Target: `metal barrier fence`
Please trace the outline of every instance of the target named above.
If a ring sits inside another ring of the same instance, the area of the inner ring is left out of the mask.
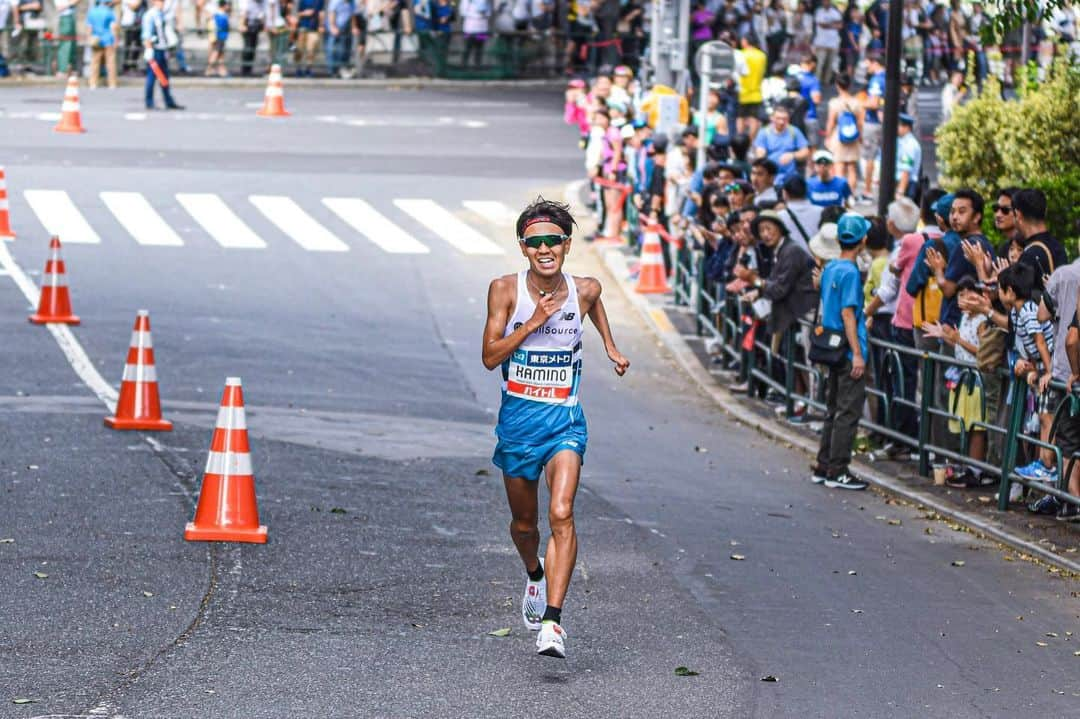
[[[1007,511],[1012,483],[1055,496],[1058,500],[1080,506],[1080,496],[1068,494],[1068,480],[1080,453],[1063,458],[1061,449],[1052,443],[1058,424],[1080,399],[1080,393],[1069,393],[1060,382],[1051,385],[1065,397],[1054,410],[1054,421],[1049,443],[1023,431],[1028,387],[1003,368],[988,376],[974,365],[935,352],[924,351],[870,337],[871,355],[878,349],[881,360],[873,370],[873,384],[868,383],[867,392],[881,407],[882,422],[867,418],[865,411],[859,425],[917,451],[919,475],[929,476],[932,455],[968,464],[999,478],[998,507]],[[712,340],[723,358],[740,361],[739,379],[748,383],[749,397],[769,387],[784,396],[786,418],[795,416],[795,402],[804,402],[807,407],[824,412],[824,370],[808,363],[797,338],[811,327],[805,320],[782,337],[777,350],[756,335],[750,305],[707,279],[703,252],[681,248],[674,263],[673,302],[694,315],[696,335]],[[952,367],[959,369],[957,383],[981,386],[984,421],[969,423],[947,406],[941,382],[945,369]],[[1022,444],[1054,452],[1058,473],[1057,486],[1027,479],[1014,473]],[[977,428],[986,431],[989,449],[991,435],[1001,458],[999,463],[976,460],[967,456],[971,435]],[[1000,398],[1007,408],[1004,425],[995,424],[987,414],[987,381],[1004,383]],[[917,414],[918,430],[917,437],[896,430],[894,418],[901,407]],[[918,362],[916,397],[903,396],[904,357]],[[935,435],[948,435],[942,428],[947,420],[959,424],[959,437],[955,444],[937,441]],[[808,389],[805,393],[796,392],[800,372]],[[883,375],[892,380],[880,384]]]
[[[366,37],[364,69],[373,73],[395,76],[426,75],[451,79],[519,79],[555,77],[561,75],[565,66],[565,37],[551,31],[493,32],[480,39],[457,32],[450,33],[419,31],[412,33],[381,31]],[[42,32],[31,43],[24,39],[12,43],[6,62],[8,69],[17,75],[24,68],[34,74],[49,76],[71,62],[80,73],[89,62],[89,48],[74,39],[60,39]],[[253,75],[264,75],[273,63],[280,64],[287,73],[300,66],[302,42],[285,32],[274,34],[264,32],[260,36],[252,64]],[[205,34],[192,30],[182,33],[181,49],[170,52],[170,64],[175,72],[180,64],[177,52],[182,52],[185,63],[194,74],[202,74],[207,67],[209,44]],[[132,42],[121,32],[116,46],[117,64],[121,72],[134,67],[142,75],[142,46],[136,37]],[[243,67],[243,51],[233,39],[226,46],[224,64],[231,75],[239,75]],[[323,36],[310,66],[315,74],[329,77],[330,49]],[[350,46],[333,65],[354,69],[358,61],[355,37]],[[229,37],[239,37],[241,33],[235,32]]]

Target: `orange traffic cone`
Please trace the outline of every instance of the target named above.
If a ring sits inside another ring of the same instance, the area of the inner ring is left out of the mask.
[[[80,318],[72,314],[69,290],[67,284],[65,266],[60,254],[61,245],[58,237],[52,236],[50,243],[50,256],[46,263],[41,290],[38,311],[29,317],[29,321],[38,324],[52,323],[79,324]]]
[[[10,225],[9,205],[6,184],[6,177],[4,167],[0,166],[0,238],[14,238],[15,234]]]
[[[226,384],[210,449],[194,520],[186,525],[184,536],[187,541],[225,541],[263,543],[267,542],[267,527],[259,525],[259,521],[240,377],[226,378]]]
[[[284,108],[283,87],[281,68],[278,64],[274,64],[271,68],[265,93],[263,107],[255,114],[265,117],[286,117],[292,115]]]
[[[148,430],[171,431],[172,423],[162,418],[150,328],[149,314],[147,310],[139,310],[135,320],[115,414],[103,420],[106,427],[121,430]]]
[[[636,288],[637,293],[666,293],[671,291],[667,281],[665,268],[662,255],[663,250],[658,232],[655,226],[645,228],[644,241],[640,257],[640,267],[638,281]]]
[[[77,75],[69,76],[62,108],[62,114],[59,122],[55,127],[53,131],[67,133],[82,133],[86,130],[82,127],[79,100],[79,87]]]

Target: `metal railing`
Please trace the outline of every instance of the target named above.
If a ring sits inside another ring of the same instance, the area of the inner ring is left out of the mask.
[[[1023,431],[1028,387],[1002,368],[991,374],[981,372],[976,365],[934,352],[921,350],[869,337],[870,346],[882,354],[866,393],[882,405],[882,423],[863,415],[860,426],[909,447],[918,454],[918,474],[929,476],[932,457],[942,457],[969,465],[998,478],[998,507],[1007,511],[1012,483],[1052,495],[1061,501],[1080,506],[1080,497],[1067,493],[1069,478],[1080,452],[1064,458],[1061,449],[1053,443],[1057,427],[1067,412],[1080,411],[1080,391],[1069,392],[1061,382],[1050,385],[1065,397],[1056,407],[1049,443]],[[746,332],[755,332],[751,309],[739,296],[726,294],[722,287],[706,278],[703,252],[682,248],[676,255],[673,286],[674,302],[694,315],[696,334],[713,341],[723,358],[740,360],[739,379],[748,383],[748,396],[755,396],[762,388],[773,389],[784,397],[786,418],[794,417],[797,401],[820,412],[825,411],[823,370],[804,360],[798,340],[799,333],[811,330],[810,322],[802,320],[782,337],[777,353],[758,331],[750,342]],[[958,368],[957,385],[982,386],[983,421],[968,422],[949,407],[939,384],[946,368]],[[1015,471],[1022,445],[1053,452],[1058,470],[1057,486],[1021,477]],[[986,381],[1007,383],[1001,397],[1008,410],[1003,427],[986,415]],[[1001,457],[1000,464],[967,456],[973,431],[986,431],[988,449],[993,438]],[[916,397],[903,397],[904,357],[918,362]],[[898,430],[894,418],[901,407],[918,414],[918,433],[915,437]],[[947,436],[958,433],[956,444],[936,440],[935,435]],[[959,432],[948,432],[943,427],[948,420],[959,425]],[[807,390],[801,393],[796,390],[800,372]],[[884,374],[892,381],[878,384]]]

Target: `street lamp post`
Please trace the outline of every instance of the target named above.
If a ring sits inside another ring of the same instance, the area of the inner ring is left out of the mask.
[[[900,65],[904,0],[890,0],[886,44],[886,71],[884,116],[882,120],[882,137],[878,207],[878,215],[886,217],[888,204],[893,200],[896,188],[896,173],[898,122],[900,99]],[[919,178],[912,178],[916,183]]]

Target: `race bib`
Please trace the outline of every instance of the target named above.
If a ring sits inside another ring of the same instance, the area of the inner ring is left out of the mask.
[[[516,349],[510,359],[507,381],[507,393],[512,396],[545,403],[560,404],[570,397],[573,384],[574,371],[573,366],[573,350],[569,348],[560,349]]]

